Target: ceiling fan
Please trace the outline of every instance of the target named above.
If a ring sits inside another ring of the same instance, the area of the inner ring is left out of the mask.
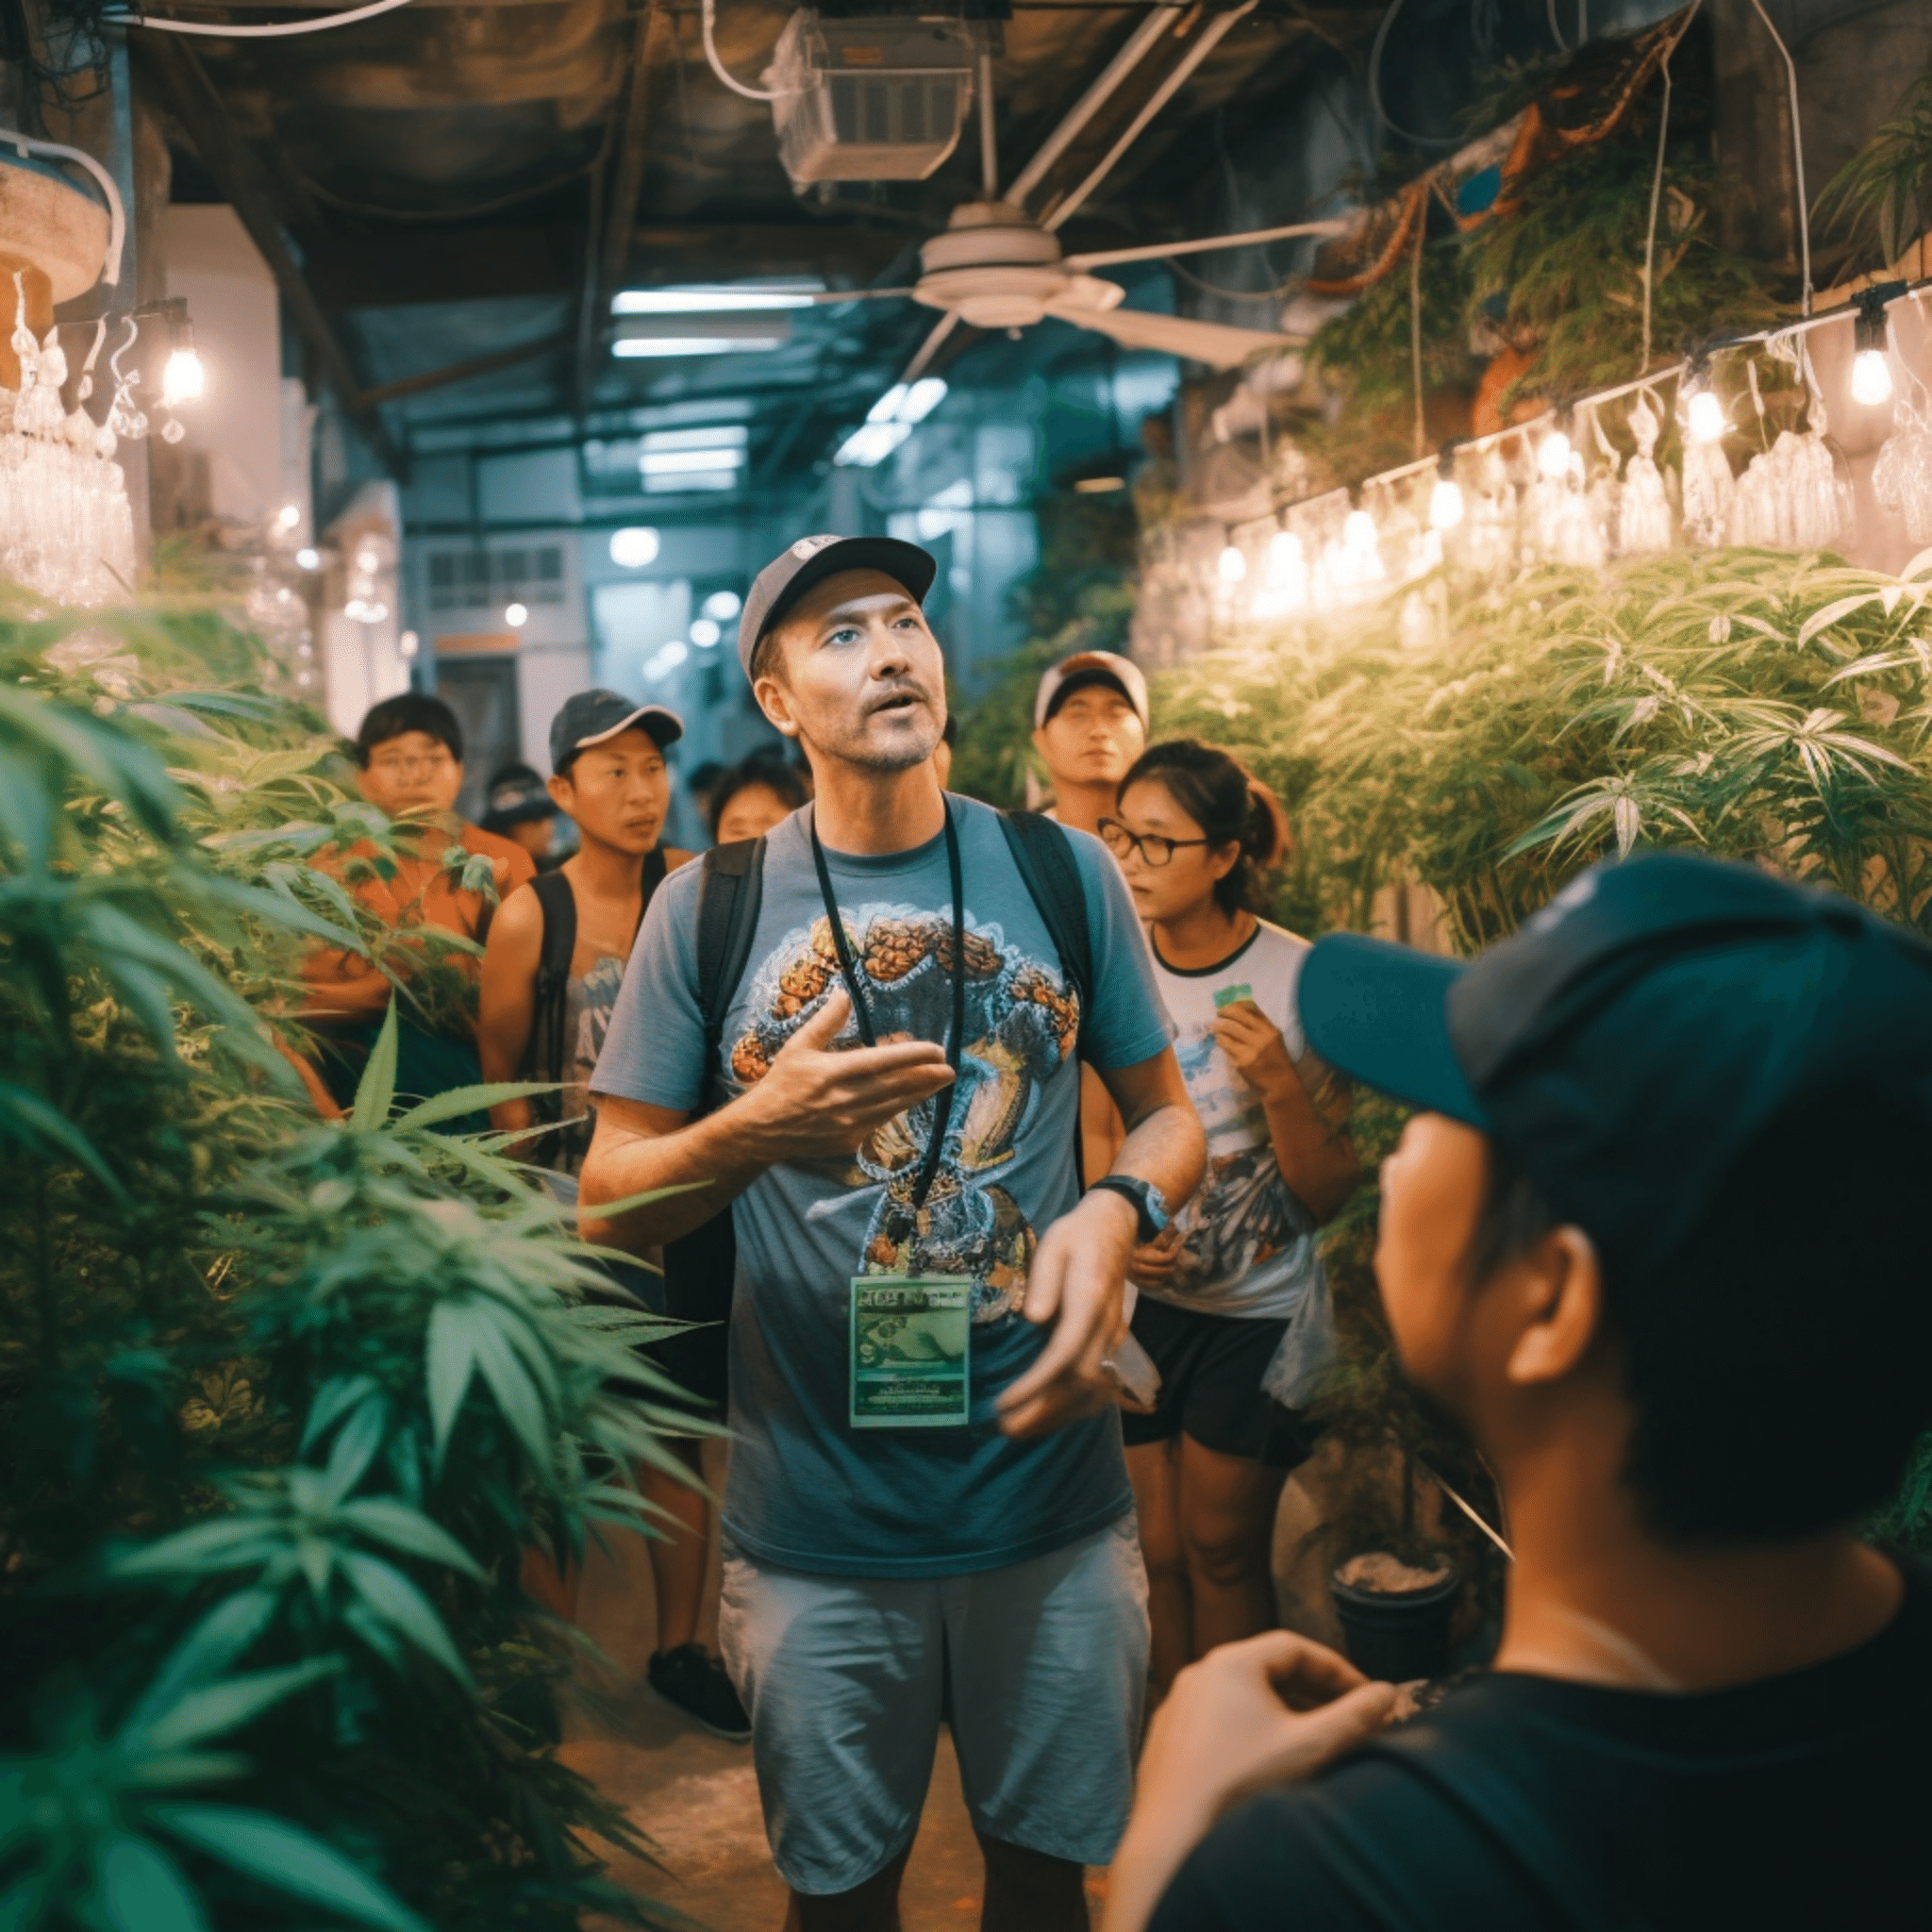
[[[1351,219],[1305,222],[1257,231],[1069,255],[1062,254],[1057,231],[1102,183],[1135,140],[1236,23],[1253,11],[1257,0],[1246,4],[1212,16],[1090,174],[1037,219],[1024,207],[1056,161],[1150,49],[1182,18],[1185,8],[1168,4],[1154,8],[1030,161],[1003,192],[998,188],[990,54],[979,54],[977,85],[982,168],[981,196],[955,208],[945,230],[921,245],[921,276],[909,287],[824,292],[812,299],[826,306],[859,300],[909,299],[942,312],[899,380],[915,382],[958,325],[1017,331],[1050,317],[1102,334],[1127,347],[1161,351],[1224,370],[1263,350],[1300,347],[1301,337],[1125,308],[1124,287],[1089,272],[1102,267],[1348,230]],[[722,70],[719,75],[741,93],[751,93]]]

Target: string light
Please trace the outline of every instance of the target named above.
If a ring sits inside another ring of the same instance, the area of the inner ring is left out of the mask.
[[[1864,407],[1876,407],[1890,400],[1893,392],[1889,352],[1889,331],[1886,305],[1892,295],[1905,292],[1904,283],[1887,283],[1866,290],[1856,298],[1857,311],[1855,321],[1855,351],[1850,386],[1853,399]]]
[[[1554,480],[1566,478],[1570,469],[1573,447],[1568,434],[1560,428],[1552,428],[1540,443],[1537,454],[1538,465],[1541,475]]]
[[[1247,574],[1247,562],[1243,552],[1231,541],[1223,548],[1218,560],[1218,572],[1223,584],[1233,585],[1243,581]]]
[[[173,345],[162,375],[162,401],[172,407],[199,398],[204,392],[206,378],[204,367],[195,347],[192,323],[186,319],[185,305],[180,315],[170,313],[170,330]]]
[[[1730,425],[1722,401],[1713,389],[1706,388],[1691,392],[1687,399],[1686,409],[1688,433],[1692,440],[1701,443],[1711,443],[1723,440]]]
[[[507,606],[504,611],[504,622],[512,628],[520,628],[527,622],[529,613],[526,607],[520,602],[512,602]]]

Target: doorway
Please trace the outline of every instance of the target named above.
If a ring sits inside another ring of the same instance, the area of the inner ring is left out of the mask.
[[[474,823],[482,817],[489,780],[503,765],[522,760],[522,742],[516,655],[507,653],[490,656],[439,656],[436,668],[437,692],[457,715],[465,744],[464,779],[457,807],[461,815]]]

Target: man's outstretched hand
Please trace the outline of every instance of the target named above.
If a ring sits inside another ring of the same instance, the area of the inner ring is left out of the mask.
[[[743,1125],[750,1130],[760,1164],[849,1156],[890,1121],[954,1083],[942,1046],[924,1041],[901,1041],[868,1048],[833,1049],[833,1041],[852,1013],[850,995],[841,987],[790,1037],[741,1103]]]
[[[1174,1874],[1224,1810],[1259,1790],[1307,1775],[1381,1728],[1397,1699],[1395,1686],[1369,1681],[1341,1655],[1290,1632],[1275,1631],[1218,1648],[1181,1673],[1151,1725],[1141,1761],[1133,1817],[1111,1867],[1103,1932],[1141,1932]]]

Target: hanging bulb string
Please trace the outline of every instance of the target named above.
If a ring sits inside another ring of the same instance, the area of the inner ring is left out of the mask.
[[[1680,29],[1663,49],[1661,56],[1662,94],[1657,154],[1649,207],[1642,283],[1641,347],[1639,366],[1647,368],[1651,359],[1654,298],[1655,247],[1664,174],[1672,99],[1671,58],[1701,8],[1702,0],[1693,0]]]
[[[1698,359],[1750,347],[1791,341],[1809,369],[1802,339],[1816,329],[1857,321],[1861,303],[1856,298],[1840,306],[1763,329],[1713,339],[1703,345]],[[1681,383],[1693,365],[1690,358],[1617,384],[1579,393],[1568,407],[1597,407],[1668,381]],[[1461,441],[1458,449],[1476,453],[1499,446],[1513,438],[1528,439],[1557,425],[1560,411],[1554,404],[1534,418]],[[1369,476],[1359,487],[1365,491],[1415,476],[1437,464],[1438,456],[1431,454]],[[1917,303],[1924,291],[1932,288],[1932,275],[1914,282],[1895,284],[1896,291],[1887,301],[1910,298]],[[1276,515],[1315,499],[1303,497],[1276,506]]]

